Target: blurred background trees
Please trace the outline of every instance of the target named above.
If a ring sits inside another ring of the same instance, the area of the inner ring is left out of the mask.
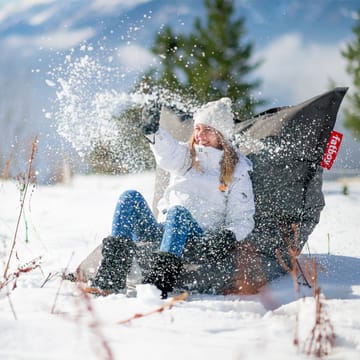
[[[251,74],[261,63],[253,60],[253,43],[245,41],[246,32],[245,27],[245,19],[241,17],[234,18],[234,10],[233,1],[225,0],[204,0],[205,14],[204,20],[197,17],[194,22],[193,29],[187,34],[178,34],[174,32],[170,25],[165,26],[164,30],[156,36],[152,51],[162,61],[159,69],[148,71],[146,75],[147,81],[181,94],[185,98],[195,99],[200,104],[227,96],[233,100],[236,116],[240,119],[250,118],[254,113],[257,106],[265,102],[252,94],[260,86],[260,80],[251,78]]]
[[[357,140],[360,140],[360,9],[357,13],[357,20],[353,30],[354,35],[354,39],[347,44],[346,49],[342,53],[343,57],[347,60],[347,71],[350,75],[352,79],[353,83],[353,88],[350,94],[346,95],[349,102],[349,106],[345,107],[344,112],[345,115],[344,126],[350,130],[353,134]]]

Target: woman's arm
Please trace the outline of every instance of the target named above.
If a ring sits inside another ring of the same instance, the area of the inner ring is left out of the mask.
[[[189,146],[185,143],[179,142],[172,137],[165,129],[159,128],[159,130],[152,136],[153,140],[150,146],[155,158],[157,165],[167,171],[172,172],[176,172],[181,173],[189,169],[191,162]]]
[[[250,234],[254,227],[254,221],[255,207],[252,183],[248,172],[246,172],[235,178],[233,183],[229,190],[226,212],[225,227],[233,232],[236,236],[237,241],[241,241],[246,238],[246,236]]]

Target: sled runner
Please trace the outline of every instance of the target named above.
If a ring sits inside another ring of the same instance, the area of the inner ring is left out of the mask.
[[[179,285],[187,289],[204,292],[227,293],[256,292],[260,286],[286,273],[285,267],[291,267],[291,252],[299,254],[319,220],[321,212],[325,204],[322,189],[322,179],[323,169],[321,165],[329,137],[335,125],[338,109],[348,88],[336,88],[297,105],[271,109],[259,114],[248,120],[236,123],[234,137],[240,149],[253,163],[253,170],[251,175],[255,197],[255,227],[251,234],[238,246],[233,255],[233,259],[226,259],[222,265],[218,263],[205,267],[196,263],[188,263]],[[168,109],[162,108],[160,124],[180,141],[187,141],[192,133],[193,125],[191,120],[183,121]],[[77,267],[76,275],[79,280],[85,281],[94,276],[101,257],[101,244]],[[168,175],[158,167],[156,175],[153,209],[157,214],[156,206],[169,180]]]

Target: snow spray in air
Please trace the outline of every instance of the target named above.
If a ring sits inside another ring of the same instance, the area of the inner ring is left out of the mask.
[[[130,171],[134,170],[134,158],[136,158],[136,152],[132,147],[133,142],[129,140],[129,129],[126,118],[119,120],[121,114],[133,107],[139,109],[146,103],[160,97],[163,105],[170,107],[174,106],[184,111],[188,110],[193,105],[185,104],[179,96],[163,89],[152,89],[151,95],[142,89],[132,92],[126,92],[124,82],[128,81],[126,72],[121,72],[121,67],[116,64],[111,56],[100,56],[89,46],[84,46],[80,56],[75,56],[74,53],[64,56],[64,62],[48,73],[49,77],[46,82],[49,87],[56,87],[56,96],[54,111],[50,116],[55,123],[58,134],[68,142],[85,161],[98,143],[106,144],[107,149],[113,149],[124,154],[121,161],[129,163],[122,166]],[[136,126],[131,128],[136,132]]]

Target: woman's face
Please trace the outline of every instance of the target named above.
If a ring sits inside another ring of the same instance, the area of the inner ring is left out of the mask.
[[[195,143],[199,145],[206,146],[210,146],[216,148],[221,148],[218,135],[216,130],[213,128],[207,125],[201,124],[196,124],[194,128],[194,131]]]

